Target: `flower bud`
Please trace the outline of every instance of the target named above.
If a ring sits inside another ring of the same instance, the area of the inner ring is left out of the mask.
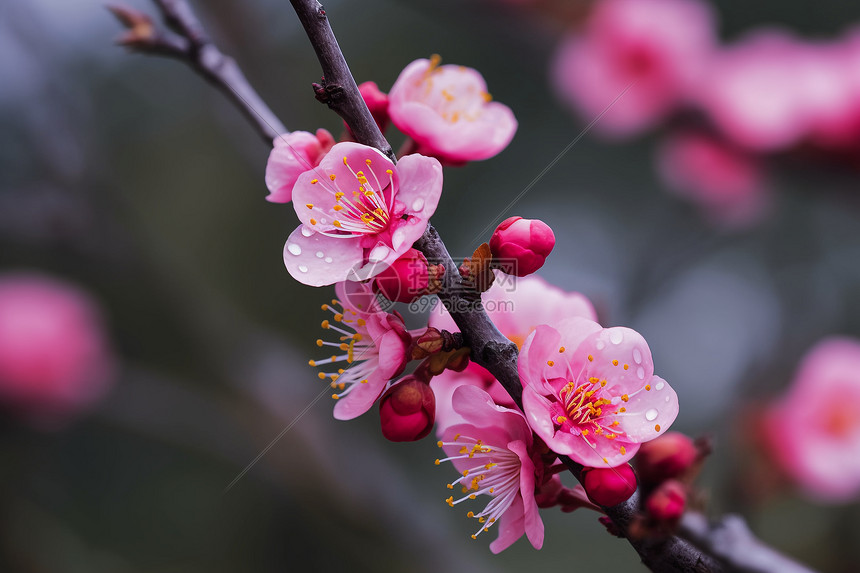
[[[426,293],[429,282],[428,267],[427,260],[421,252],[413,248],[395,261],[386,269],[376,276],[374,285],[377,291],[390,300],[396,302],[410,303]]]
[[[380,401],[380,416],[382,433],[389,440],[397,442],[415,441],[427,436],[433,426],[435,419],[435,395],[428,384],[412,376],[407,376],[384,393]]]
[[[635,491],[637,486],[636,476],[631,468],[627,463],[617,467],[609,468],[585,468],[582,473],[582,484],[590,500],[598,505],[609,507],[617,505],[629,499]]]
[[[687,494],[684,485],[675,480],[669,480],[664,482],[653,492],[649,496],[645,504],[645,508],[651,517],[659,521],[670,522],[675,522],[681,517],[685,509]]]
[[[692,439],[679,432],[668,432],[655,439],[642,444],[634,460],[638,475],[645,484],[656,485],[666,480],[680,477],[694,464],[698,456],[698,451]]]
[[[518,276],[525,276],[533,273],[543,266],[546,258],[554,248],[555,242],[554,233],[548,225],[539,220],[531,220],[516,216],[506,219],[496,229],[490,241],[490,246],[494,259],[494,265],[507,274]]]
[[[367,81],[358,86],[360,92],[371,114],[378,126],[381,132],[384,132],[390,122],[388,110],[389,104],[389,99],[388,95],[380,90],[375,82],[371,81]]]

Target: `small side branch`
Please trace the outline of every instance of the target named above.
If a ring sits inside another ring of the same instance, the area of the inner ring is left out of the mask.
[[[812,570],[792,560],[769,547],[756,538],[742,518],[735,515],[725,515],[718,521],[711,524],[703,514],[688,512],[683,516],[679,534],[704,551],[713,556],[725,565],[726,571],[734,573],[814,573]]]
[[[128,30],[118,42],[134,51],[154,55],[170,57],[186,63],[213,85],[223,92],[252,124],[269,146],[277,136],[287,133],[286,128],[252,87],[234,60],[220,51],[210,39],[186,0],[153,0],[160,11],[165,25],[177,35],[158,29],[150,17],[144,13],[119,5],[108,7]]]
[[[290,0],[307,34],[321,64],[323,76],[320,84],[314,84],[314,91],[317,99],[326,104],[346,122],[357,141],[378,149],[396,163],[396,157],[389,143],[380,131],[360,93],[356,83],[330,26],[325,10],[317,0]]]

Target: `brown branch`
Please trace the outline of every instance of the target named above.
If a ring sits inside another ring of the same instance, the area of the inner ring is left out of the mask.
[[[255,128],[269,146],[276,137],[287,133],[286,128],[252,87],[234,60],[220,51],[209,38],[201,24],[185,0],[153,0],[159,9],[165,24],[179,36],[175,36],[158,29],[147,15],[127,7],[115,5],[108,7],[128,30],[118,42],[137,52],[174,58],[187,64],[226,95]]]
[[[367,107],[330,26],[325,10],[317,0],[290,0],[307,34],[321,64],[323,76],[320,84],[314,84],[315,95],[319,101],[325,103],[341,117],[347,124],[358,142],[374,147],[396,162],[395,155],[389,143],[382,134]]]

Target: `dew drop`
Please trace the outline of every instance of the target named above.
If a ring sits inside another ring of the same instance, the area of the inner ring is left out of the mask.
[[[665,384],[663,381],[660,381],[655,384],[655,390],[661,390],[664,388]]]
[[[598,340],[595,345],[597,350],[602,350],[605,348],[605,344],[602,340]]]
[[[292,243],[287,246],[288,251],[292,254],[296,256],[301,255],[302,251],[302,249],[298,244]]]
[[[306,237],[309,237],[315,233],[312,230],[305,226],[303,226],[301,230],[301,234]]]
[[[637,370],[637,377],[640,379],[644,380],[645,376],[645,372],[643,367],[640,366]]]
[[[657,418],[658,414],[657,410],[652,408],[652,409],[647,410],[645,413],[645,417],[648,422],[653,421]]]
[[[623,341],[623,335],[621,331],[616,329],[612,329],[609,335],[609,338],[612,343],[618,345]]]
[[[415,211],[419,211],[423,209],[424,205],[424,199],[419,197],[414,200],[412,206],[412,210]]]
[[[332,257],[325,257],[324,261],[327,263],[331,263],[333,261]]]
[[[671,399],[670,396],[666,396],[665,398],[665,402],[668,403],[672,400]]]
[[[634,361],[636,364],[640,364],[642,360],[642,356],[641,352],[638,348],[634,348],[633,351],[633,357]]]
[[[320,223],[322,224],[326,224],[327,223],[327,219],[325,217],[321,217],[320,219]]]
[[[389,250],[385,245],[380,245],[373,248],[368,256],[368,260],[371,262],[378,262],[384,259]]]
[[[322,258],[324,257],[324,253],[321,251],[317,251],[315,254],[317,258]]]
[[[301,266],[298,266],[298,270],[303,273],[309,272],[308,271],[308,267],[303,265],[299,265]]]

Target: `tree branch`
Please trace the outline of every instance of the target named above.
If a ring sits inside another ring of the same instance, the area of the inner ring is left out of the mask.
[[[185,62],[209,82],[223,92],[250,122],[269,146],[276,137],[287,133],[286,128],[252,87],[234,60],[220,51],[210,39],[186,0],[153,0],[159,9],[165,24],[179,36],[173,36],[157,29],[150,18],[145,14],[123,6],[116,5],[108,7],[129,31],[119,39],[119,43],[134,51],[154,55],[170,57]]]
[[[358,142],[374,147],[396,162],[395,155],[389,143],[382,134],[367,107],[330,26],[325,10],[317,0],[290,0],[305,30],[321,64],[323,77],[320,84],[313,84],[317,100],[325,103],[341,117],[347,124]]]

